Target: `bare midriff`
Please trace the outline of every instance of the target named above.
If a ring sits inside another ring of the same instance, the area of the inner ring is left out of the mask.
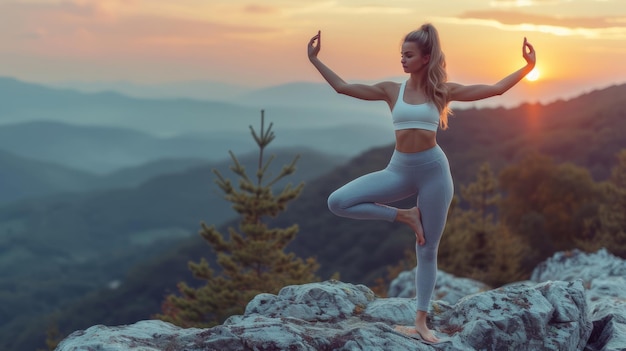
[[[395,149],[404,153],[414,153],[427,150],[435,146],[436,146],[436,132],[422,129],[406,129],[395,131],[396,142]]]

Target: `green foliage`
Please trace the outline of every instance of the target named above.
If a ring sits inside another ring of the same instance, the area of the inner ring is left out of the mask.
[[[230,153],[233,163],[231,169],[239,179],[238,188],[234,187],[231,181],[223,176],[219,171],[215,171],[217,178],[216,182],[241,218],[238,230],[230,227],[228,239],[214,227],[202,223],[201,235],[210,245],[217,254],[217,262],[221,269],[219,273],[215,272],[204,257],[199,263],[189,262],[189,268],[195,277],[206,282],[202,287],[194,288],[183,282],[177,285],[181,296],[169,295],[163,304],[163,314],[157,317],[184,327],[209,327],[221,322],[233,314],[242,314],[246,304],[255,296],[261,293],[277,293],[279,289],[286,285],[300,284],[319,280],[313,273],[319,268],[317,262],[311,258],[304,260],[284,251],[285,247],[294,239],[298,231],[298,225],[292,225],[286,228],[270,228],[263,220],[267,217],[276,217],[281,212],[285,210],[288,203],[298,197],[304,187],[302,183],[295,187],[288,184],[275,196],[271,187],[278,181],[294,172],[298,155],[274,177],[268,177],[268,169],[274,157],[263,163],[263,153],[268,144],[275,138],[271,130],[272,124],[265,131],[264,124],[264,116],[262,111],[260,136],[251,128],[252,134],[259,148],[258,167],[254,178],[249,176],[232,152]]]
[[[402,272],[412,270],[415,266],[415,252],[411,249],[406,249],[404,253],[404,257],[397,264],[393,265],[387,266],[387,270],[384,277],[380,277],[375,280],[375,284],[370,288],[377,296],[382,297],[387,297],[387,293],[389,288],[390,283]]]
[[[572,249],[576,247],[576,237],[583,233],[586,221],[596,216],[600,202],[603,200],[603,194],[586,169],[567,163],[557,165],[551,158],[535,154],[531,154],[519,162],[504,169],[500,175],[500,182],[504,197],[501,204],[501,219],[513,232],[524,238],[533,249],[525,264],[528,268],[533,267],[539,262],[557,251]]]
[[[46,346],[46,349],[39,349],[38,351],[54,351],[63,338],[63,335],[59,331],[58,325],[55,322],[51,323],[46,331],[46,338],[45,342]]]
[[[471,210],[470,211],[475,212],[480,219],[479,225],[482,227],[481,231],[485,231],[488,223],[493,221],[493,215],[489,213],[498,202],[500,198],[500,194],[497,191],[497,182],[491,169],[489,163],[485,162],[481,166],[478,172],[476,181],[466,186],[464,185],[461,186],[461,195],[464,201],[468,202]]]
[[[626,150],[622,150],[617,156],[617,165],[612,169],[611,179],[607,182],[603,183],[601,188],[605,197],[605,201],[600,205],[597,217],[586,220],[586,229],[584,237],[578,241],[579,246],[588,251],[596,251],[601,248],[606,248],[614,254],[626,259]]]

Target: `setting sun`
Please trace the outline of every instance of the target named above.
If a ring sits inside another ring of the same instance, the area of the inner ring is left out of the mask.
[[[540,73],[535,67],[532,71],[527,74],[526,79],[529,81],[534,81],[538,80],[540,76]]]

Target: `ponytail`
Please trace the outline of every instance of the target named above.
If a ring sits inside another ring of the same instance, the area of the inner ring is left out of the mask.
[[[448,115],[452,113],[448,105],[449,101],[447,86],[446,87],[447,77],[445,56],[442,50],[437,29],[431,23],[425,23],[418,30],[408,33],[405,37],[404,42],[415,42],[422,55],[428,55],[430,56],[424,77],[422,82],[427,98],[435,104],[440,114],[440,125],[442,129],[447,129],[448,125]]]

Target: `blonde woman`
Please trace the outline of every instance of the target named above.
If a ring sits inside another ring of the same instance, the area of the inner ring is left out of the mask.
[[[328,200],[329,209],[338,216],[358,219],[395,221],[407,224],[416,233],[416,254],[417,258],[416,289],[417,311],[414,327],[398,327],[397,330],[415,335],[427,342],[440,341],[427,326],[427,319],[437,271],[437,252],[453,193],[453,184],[447,157],[436,142],[437,129],[447,129],[449,111],[448,104],[452,101],[474,101],[502,94],[515,85],[534,68],[536,60],[534,48],[524,37],[522,52],[526,65],[493,85],[463,85],[447,81],[446,65],[437,30],[432,24],[424,24],[417,30],[406,35],[402,45],[400,62],[409,79],[401,83],[386,81],[371,85],[347,83],[317,58],[321,48],[321,31],[308,42],[308,56],[310,61],[336,92],[364,100],[381,100],[386,102],[390,108],[395,132],[395,150],[388,165],[385,169],[359,177],[332,193]],[[385,205],[409,197],[416,197],[416,206],[408,209],[401,209]]]

